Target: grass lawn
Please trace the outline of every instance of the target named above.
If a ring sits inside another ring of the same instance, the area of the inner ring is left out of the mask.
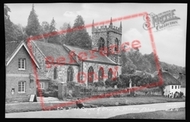
[[[164,111],[166,110],[152,112],[136,113],[127,114],[123,115],[119,115],[114,117],[109,118],[112,119],[174,119],[181,120],[185,120],[185,108],[181,108],[171,111]]]
[[[160,96],[138,96],[136,97],[118,97],[102,98],[91,100],[84,102],[85,106],[86,104],[88,108],[90,106],[88,105],[103,106],[109,106],[126,105],[133,105],[146,104],[157,103],[174,102],[182,102],[186,100],[184,99],[185,98],[181,99],[168,98]],[[40,111],[42,110],[41,103],[37,102],[27,102],[23,103],[17,103],[15,104],[11,103],[7,103],[5,106],[5,111],[6,113],[19,112],[38,111]],[[58,106],[53,108],[55,110],[57,110],[57,107],[61,106],[59,104],[59,103],[44,103],[46,107],[47,106]],[[73,105],[64,105],[64,108],[69,107],[74,108],[72,107],[76,107],[74,103]],[[66,101],[60,101],[60,103],[63,103]]]
[[[182,99],[176,98],[170,98],[159,96],[139,96],[135,97],[118,97],[104,98],[96,99],[85,102],[87,104],[91,104],[99,106],[107,106],[124,105],[133,105],[146,104],[157,103],[174,102],[181,102],[185,101],[185,98],[180,98]]]

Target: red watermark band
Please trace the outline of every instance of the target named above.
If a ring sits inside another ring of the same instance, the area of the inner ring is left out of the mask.
[[[161,69],[160,68],[159,62],[157,57],[155,55],[157,55],[156,51],[156,47],[154,41],[153,34],[151,29],[150,20],[148,17],[148,13],[147,12],[144,12],[140,13],[129,15],[122,17],[112,19],[112,22],[122,21],[132,19],[139,17],[145,16],[147,25],[148,33],[149,33],[150,41],[154,53],[156,66],[157,70]],[[105,20],[107,21],[104,21],[79,27],[70,29],[68,30],[62,30],[58,32],[54,32],[48,33],[41,35],[34,36],[27,39],[29,50],[33,57],[31,42],[33,40],[35,41],[48,37],[62,34],[79,30],[86,28],[89,28],[93,26],[97,26],[110,23],[110,20]],[[104,94],[97,95],[81,99],[82,102],[98,99],[107,97],[123,93],[127,93],[130,91],[134,91],[141,90],[146,87],[148,86],[146,85],[142,86],[133,88],[128,88],[111,92]],[[65,64],[66,59],[69,57],[70,61],[69,63],[73,63],[77,62],[72,58],[72,56],[75,52],[74,51],[70,51],[68,57],[60,57],[56,59],[53,59],[53,57],[47,57],[44,59],[48,62],[55,62],[60,65],[61,64]],[[131,46],[134,49],[142,47],[139,40],[133,40],[131,44],[128,42],[122,43],[120,49],[122,49],[117,51],[118,54],[122,50],[127,51],[129,51]],[[45,106],[43,100],[42,94],[38,94],[40,95],[40,99],[41,105],[43,110],[47,110],[52,109],[59,107],[63,107],[75,104],[76,101],[70,101],[66,103],[63,103],[52,106]],[[159,74],[159,82],[155,82],[147,85],[150,87],[155,87],[161,85],[162,85],[162,77],[160,73]],[[32,62],[34,74],[35,74],[36,82],[38,88],[40,88],[39,80],[37,80],[38,78],[37,68],[35,67],[34,62]],[[80,52],[79,55],[79,59],[83,61],[87,58],[87,54],[84,52]],[[93,59],[97,57],[94,50],[90,50],[90,58]],[[81,75],[85,76],[85,81],[84,79],[79,82],[82,83],[86,81],[87,79],[87,74],[83,72],[79,72],[77,75],[83,74]],[[116,48],[118,48],[117,45],[110,45],[108,48],[113,50]],[[117,66],[116,66],[113,72],[113,75],[116,76],[118,68]],[[94,73],[95,78],[98,78],[97,74],[95,72],[91,72],[93,75]],[[47,68],[51,68],[51,63],[50,63],[45,67]],[[100,51],[100,54],[103,56],[106,54]],[[104,48],[104,50],[108,51],[108,50],[107,47],[102,47]],[[41,93],[41,89],[37,89],[40,90],[37,92]],[[108,52],[112,54],[116,52]],[[105,75],[104,77],[109,77]]]

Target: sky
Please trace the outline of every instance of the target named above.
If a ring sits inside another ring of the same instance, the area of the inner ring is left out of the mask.
[[[108,20],[127,16],[139,13],[146,12],[154,16],[167,11],[176,9],[173,12],[174,16],[178,17],[177,24],[173,26],[163,28],[162,30],[156,31],[156,28],[152,27],[153,42],[151,41],[149,31],[144,29],[143,26],[145,23],[144,16],[137,17],[128,19],[124,19],[121,21],[118,21],[113,22],[113,25],[119,27],[120,22],[122,22],[122,43],[127,42],[131,43],[135,40],[139,40],[141,44],[139,51],[143,54],[150,54],[155,49],[158,56],[161,62],[162,61],[170,64],[174,64],[180,66],[185,67],[186,51],[186,38],[187,16],[187,4],[175,4],[177,3],[170,4],[166,4],[159,3],[161,4],[135,3],[45,3],[34,3],[34,8],[38,17],[40,23],[46,21],[50,23],[53,18],[54,18],[58,30],[65,23],[70,23],[72,27],[77,15],[81,15],[84,20],[86,25],[91,24],[94,19],[94,23]],[[10,8],[11,12],[9,12],[10,19],[13,23],[18,24],[25,26],[27,25],[28,17],[32,8],[32,3],[23,4],[21,3],[14,3],[12,4],[5,4]],[[91,27],[87,28],[87,30],[91,36]],[[155,43],[155,48],[152,47],[151,43]],[[103,25],[108,25],[107,23]],[[150,21],[153,22],[153,20]]]

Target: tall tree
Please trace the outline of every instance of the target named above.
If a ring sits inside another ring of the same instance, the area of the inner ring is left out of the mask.
[[[49,28],[49,32],[51,36],[49,37],[48,42],[51,43],[57,44],[61,44],[61,40],[59,34],[58,35],[56,27],[56,23],[54,19],[55,18],[53,18],[50,24]]]
[[[71,43],[71,44],[75,44],[74,45],[82,48],[91,49],[91,42],[92,42],[90,37],[87,31],[86,30],[85,26],[84,21],[81,15],[78,15],[75,20],[73,27],[73,31],[70,38],[72,42]],[[67,41],[68,43],[68,40]]]
[[[66,32],[65,32],[61,34],[60,37],[60,38],[62,42],[62,44],[65,44],[66,42]],[[67,31],[68,27],[68,23],[64,23],[60,28],[61,31]]]
[[[41,25],[41,27],[43,34],[49,34],[50,30],[50,25],[47,21],[43,21]],[[44,38],[45,42],[48,42],[49,36],[45,36]]]
[[[32,7],[32,9],[28,18],[28,22],[26,28],[26,32],[28,36],[33,36],[41,34],[40,31],[40,25],[37,14],[36,13],[34,8],[34,4]]]
[[[68,24],[67,27],[67,31],[65,36],[66,38],[65,44],[67,44],[73,46],[75,45],[75,42],[73,40],[73,31],[70,24]]]

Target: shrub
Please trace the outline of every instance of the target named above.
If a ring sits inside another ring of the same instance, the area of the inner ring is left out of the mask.
[[[37,87],[36,93],[39,98],[41,93],[42,97],[43,95],[44,97],[45,91],[44,89],[39,90]]]
[[[67,83],[67,87],[70,89],[74,88],[76,84],[79,84],[77,82],[71,81]]]
[[[120,88],[125,88],[129,86],[129,80],[130,80],[129,76],[125,75],[119,75],[121,76],[117,79],[119,79],[118,82],[117,87]]]
[[[182,98],[184,95],[184,93],[180,91],[179,97]]]
[[[94,82],[94,86],[97,87],[101,87],[105,86],[104,82],[102,81],[97,81],[99,82]]]
[[[105,86],[108,87],[113,87],[118,84],[119,80],[119,78],[117,77],[112,79],[107,79],[105,82]]]

